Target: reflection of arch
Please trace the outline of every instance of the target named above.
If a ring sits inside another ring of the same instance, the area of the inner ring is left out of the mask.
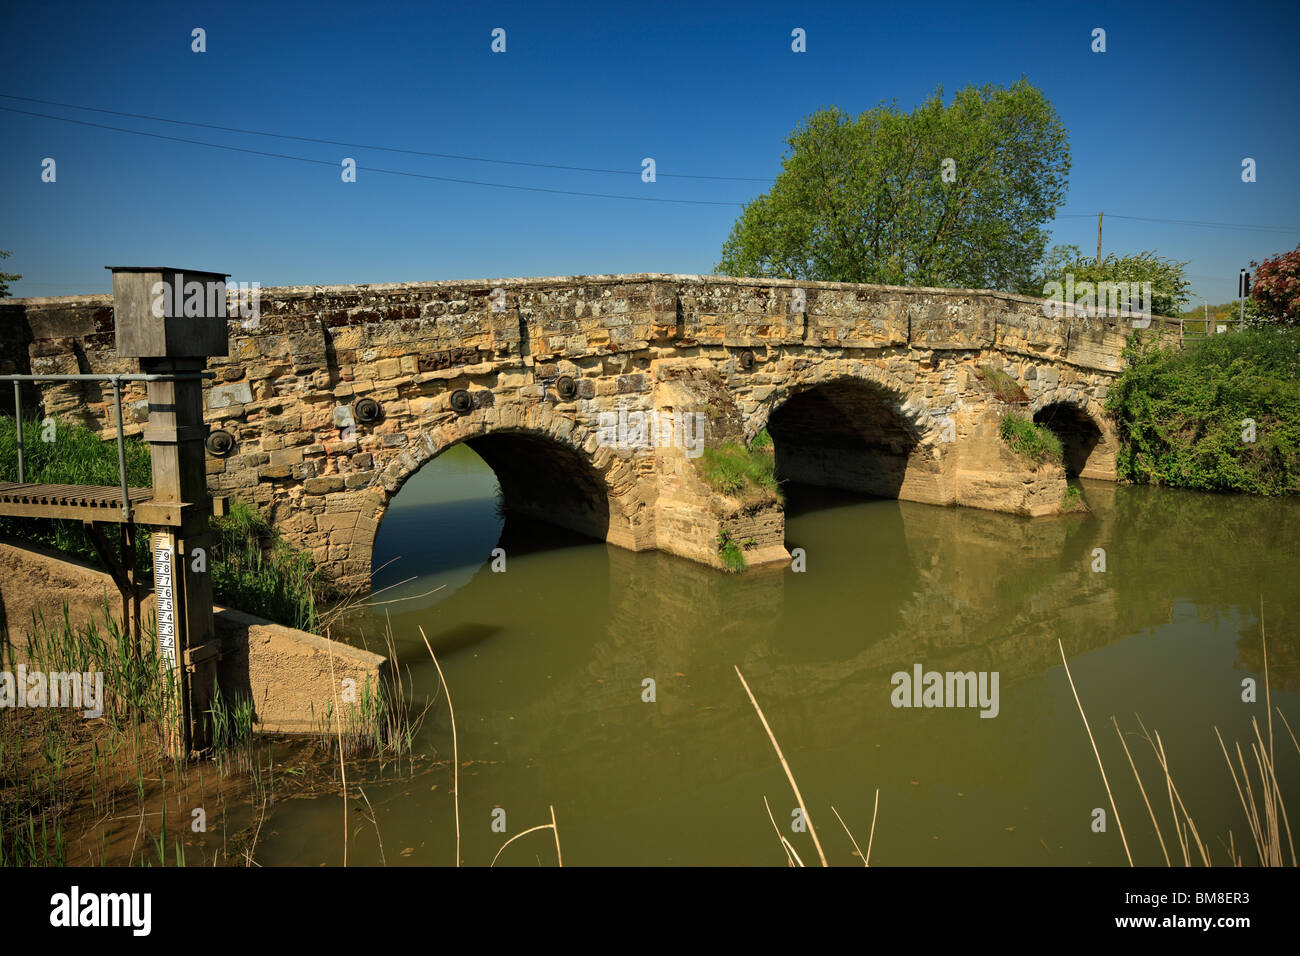
[[[930,423],[928,414],[907,404],[904,390],[870,367],[866,374],[842,373],[804,384],[780,397],[753,419],[754,431],[766,427],[773,440],[778,479],[847,490],[882,497],[897,498],[916,449]]]
[[[1068,477],[1078,477],[1088,469],[1094,453],[1105,441],[1105,435],[1097,420],[1084,408],[1072,403],[1063,401],[1054,401],[1043,404],[1033,412],[1033,422],[1047,426],[1061,441],[1064,454],[1064,465]]]

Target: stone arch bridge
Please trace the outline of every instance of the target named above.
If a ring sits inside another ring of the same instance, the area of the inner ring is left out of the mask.
[[[262,289],[258,318],[230,318],[230,355],[208,361],[217,378],[206,386],[207,425],[230,435],[232,446],[208,459],[209,490],[255,502],[290,540],[309,549],[338,585],[367,586],[373,542],[390,501],[410,476],[448,447],[466,442],[495,470],[506,506],[632,550],[658,549],[720,567],[719,535],[742,545],[750,566],[787,561],[781,502],[724,495],[703,482],[692,439],[710,447],[751,438],[766,427],[772,436],[778,477],[940,505],[964,505],[1037,516],[1055,513],[1065,490],[1066,469],[1028,464],[999,440],[999,420],[1012,407],[1049,424],[1063,439],[1070,473],[1114,479],[1117,441],[1102,405],[1120,367],[1127,321],[1114,315],[1047,318],[1040,300],[996,292],[655,274],[627,275]],[[135,371],[115,354],[111,295],[8,300],[0,305],[0,372],[57,373]],[[96,382],[43,386],[44,412],[116,433],[108,391]],[[128,432],[139,432],[148,412],[143,392],[137,392],[124,413]],[[638,442],[639,412],[656,434]]]

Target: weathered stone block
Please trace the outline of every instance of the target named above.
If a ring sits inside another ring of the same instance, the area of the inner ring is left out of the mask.
[[[252,389],[246,381],[241,383],[230,384],[211,387],[207,392],[208,407],[212,409],[221,409],[240,404],[247,404],[253,401]]]
[[[303,482],[303,490],[310,495],[320,495],[343,490],[344,482],[342,478],[336,475],[331,475],[308,479]]]

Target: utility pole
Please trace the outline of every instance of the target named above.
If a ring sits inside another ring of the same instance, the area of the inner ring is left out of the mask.
[[[1102,252],[1102,236],[1103,212],[1099,212],[1098,217],[1097,255],[1097,262],[1100,267]]]
[[[1244,307],[1245,297],[1249,294],[1250,282],[1250,275],[1243,267],[1239,273],[1239,298],[1240,302],[1239,313],[1239,332],[1244,330]]]
[[[1204,317],[1206,334],[1209,335],[1211,332],[1211,326],[1208,314],[1208,302],[1203,298]]]

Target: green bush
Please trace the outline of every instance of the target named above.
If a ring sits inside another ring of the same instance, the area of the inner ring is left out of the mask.
[[[1083,496],[1082,491],[1078,486],[1070,485],[1063,496],[1059,509],[1061,513],[1087,512],[1089,510]]]
[[[1061,464],[1063,460],[1063,451],[1060,439],[1048,428],[1015,414],[1007,414],[1002,418],[1000,432],[1002,439],[1018,454],[1038,464],[1049,463]]]
[[[1111,389],[1107,407],[1116,417],[1122,444],[1117,460],[1118,476],[1134,482],[1212,490],[1274,495],[1300,492],[1300,329],[1269,329],[1211,336],[1181,349],[1163,348],[1135,334],[1125,352],[1126,368]],[[1255,442],[1246,441],[1247,419],[1254,421]]]

